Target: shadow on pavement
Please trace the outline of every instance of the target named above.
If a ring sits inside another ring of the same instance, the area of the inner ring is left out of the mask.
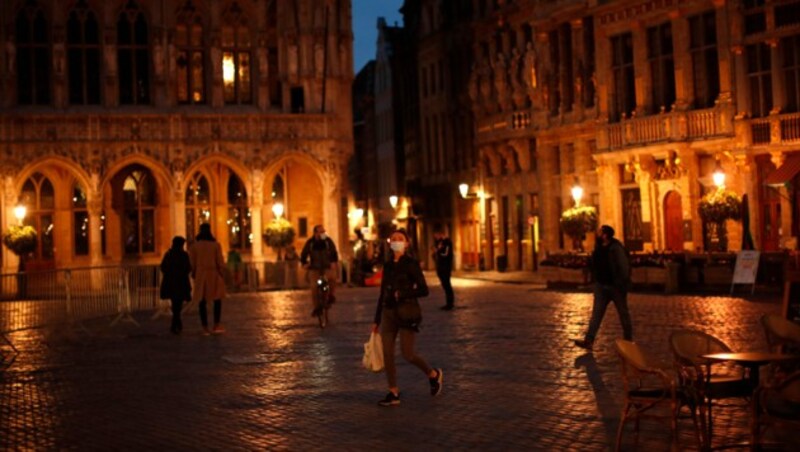
[[[601,421],[604,428],[609,446],[608,450],[613,450],[613,447],[619,421],[619,415],[621,407],[604,382],[602,378],[602,373],[593,354],[591,353],[586,353],[575,358],[574,368],[584,368],[588,379],[591,385],[596,398],[596,403],[601,416]]]

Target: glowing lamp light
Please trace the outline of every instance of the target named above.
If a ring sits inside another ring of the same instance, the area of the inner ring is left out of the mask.
[[[466,198],[468,194],[469,186],[469,185],[465,183],[460,183],[458,189],[459,187],[460,196],[461,194],[462,198]]]
[[[576,206],[580,205],[581,200],[584,194],[584,190],[576,181],[576,183],[571,189],[571,194],[575,202]]]
[[[712,174],[712,178],[715,185],[719,188],[723,188],[725,184],[726,176],[718,160],[714,173]]]
[[[393,209],[397,207],[398,203],[398,196],[393,195],[389,197],[389,202],[391,206]]]
[[[284,205],[281,203],[274,203],[272,207],[272,211],[276,218],[280,219],[284,213]]]
[[[356,221],[360,220],[363,218],[364,214],[364,209],[360,208],[356,208],[358,209],[355,209],[349,214],[350,218]]]
[[[27,208],[23,205],[19,205],[14,208],[14,216],[21,225],[27,213]]]
[[[223,80],[226,85],[233,84],[235,79],[235,66],[233,56],[232,54],[225,54],[223,57]]]

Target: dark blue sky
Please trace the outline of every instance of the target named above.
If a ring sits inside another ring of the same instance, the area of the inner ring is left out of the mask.
[[[377,17],[384,17],[389,25],[393,25],[395,21],[402,26],[402,17],[398,11],[403,4],[403,0],[352,0],[352,15],[354,38],[354,69],[356,74],[370,59],[374,59],[376,51],[377,27]]]

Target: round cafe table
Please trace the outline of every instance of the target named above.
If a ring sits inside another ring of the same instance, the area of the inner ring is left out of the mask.
[[[702,358],[706,360],[709,367],[712,363],[729,362],[733,362],[749,370],[749,378],[751,389],[754,392],[760,381],[760,367],[768,364],[800,360],[800,355],[784,354],[769,352],[731,352],[729,353],[717,353],[701,355]],[[708,430],[708,437],[706,440],[706,450],[711,450],[713,426],[713,421],[709,415]],[[721,449],[748,446],[745,444],[720,446],[713,449]],[[710,381],[711,374],[710,369],[707,372],[707,377]],[[711,399],[708,400],[710,414]]]

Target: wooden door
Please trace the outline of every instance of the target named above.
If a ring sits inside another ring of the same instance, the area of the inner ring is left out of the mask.
[[[664,200],[664,216],[665,246],[666,250],[673,251],[683,251],[683,227],[682,204],[681,195],[675,191],[669,191]]]

